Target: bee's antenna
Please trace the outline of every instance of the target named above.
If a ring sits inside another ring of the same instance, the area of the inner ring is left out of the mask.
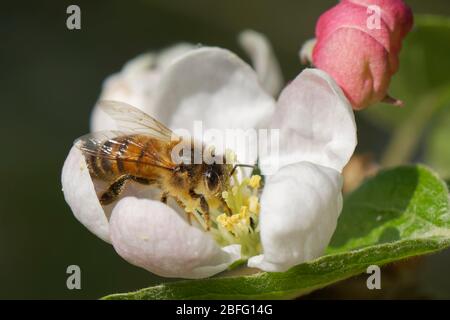
[[[238,164],[234,165],[234,166],[231,172],[230,171],[230,176],[232,176],[236,170],[238,166],[239,167],[244,167],[253,168],[253,170],[256,166],[255,165],[241,164]]]

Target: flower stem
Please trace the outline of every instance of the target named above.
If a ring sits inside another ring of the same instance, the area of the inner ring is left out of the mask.
[[[450,91],[447,85],[443,88],[440,88],[425,96],[416,104],[414,110],[400,126],[396,129],[390,142],[382,158],[381,163],[383,167],[390,167],[406,163],[412,159],[425,130],[430,121],[433,117],[450,99]]]

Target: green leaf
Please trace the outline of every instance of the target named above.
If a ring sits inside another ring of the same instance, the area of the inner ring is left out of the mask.
[[[345,207],[339,219],[339,224],[326,253],[344,252],[357,248],[408,239],[414,239],[440,235],[450,239],[450,215],[448,195],[448,190],[446,184],[427,168],[422,166],[407,166],[382,172],[374,179],[364,184],[346,199]]]
[[[414,256],[433,252],[450,246],[450,208],[447,185],[430,170],[422,166],[411,166],[397,168],[382,172],[365,183],[345,200],[343,211],[339,220],[337,229],[325,256],[308,263],[304,263],[282,273],[271,273],[263,272],[249,276],[229,277],[173,282],[129,293],[106,296],[105,299],[283,299],[296,297],[366,271],[367,267],[374,264],[381,265]]]
[[[435,91],[438,92],[444,87],[450,86],[450,60],[447,53],[450,52],[450,18],[446,17],[429,15],[416,15],[414,28],[404,41],[402,50],[400,56],[400,71],[393,77],[389,91],[391,95],[404,101],[406,106],[403,108],[397,108],[384,104],[374,105],[361,113],[386,129],[393,129],[403,124],[420,105],[424,97]]]

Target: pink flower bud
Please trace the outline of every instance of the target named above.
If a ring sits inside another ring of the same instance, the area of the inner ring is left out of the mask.
[[[313,51],[313,62],[316,67],[325,71],[331,75],[341,87],[352,104],[355,110],[361,110],[376,102],[383,101],[398,105],[402,102],[389,97],[387,93],[391,77],[397,72],[399,65],[399,54],[403,39],[411,29],[413,24],[413,16],[409,7],[401,0],[342,0],[339,4],[322,14],[316,26],[316,34],[317,42]]]

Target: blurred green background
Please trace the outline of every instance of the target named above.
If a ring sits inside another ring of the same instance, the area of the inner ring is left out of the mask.
[[[245,0],[147,1],[51,1],[3,3],[0,14],[1,70],[0,79],[2,122],[0,129],[3,138],[0,165],[1,182],[0,187],[0,298],[56,298],[60,299],[97,298],[110,293],[128,291],[159,283],[163,280],[128,264],[117,255],[111,246],[98,239],[77,222],[65,202],[61,191],[60,172],[65,158],[75,138],[87,132],[90,112],[99,95],[102,82],[107,76],[119,70],[127,60],[145,51],[156,50],[180,41],[220,46],[230,49],[247,59],[237,44],[236,37],[241,30],[250,28],[266,34],[271,41],[282,67],[285,79],[292,79],[301,69],[297,54],[302,43],[313,36],[315,21],[323,11],[335,4],[335,0],[301,1]],[[449,252],[427,257],[418,274],[421,289],[427,297],[450,298],[450,280],[447,274],[450,266]],[[386,147],[389,135],[388,131],[358,115],[359,151],[373,151],[378,160]],[[426,13],[450,16],[450,2],[446,0],[407,0],[415,13]],[[74,3],[81,7],[82,30],[70,32],[66,27],[66,7]],[[66,267],[72,264],[80,265],[82,272],[82,290],[67,290],[66,285]]]

